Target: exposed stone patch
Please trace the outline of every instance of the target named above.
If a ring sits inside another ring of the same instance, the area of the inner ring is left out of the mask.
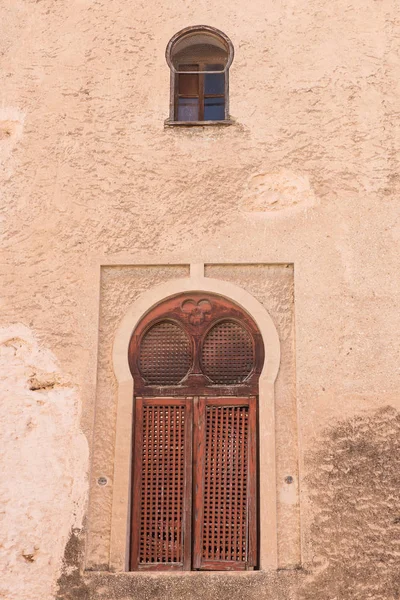
[[[2,574],[0,585],[0,597],[9,600],[53,600],[65,545],[71,527],[81,526],[87,490],[86,474],[88,457],[87,441],[79,429],[79,399],[75,389],[60,372],[53,354],[40,346],[32,331],[23,325],[0,328],[0,423],[2,475],[0,485],[0,502],[2,509],[0,516],[0,570]]]
[[[53,389],[55,385],[55,381],[40,381],[36,378],[33,377],[28,381],[29,385],[29,389],[32,391],[44,390],[49,389]]]
[[[46,390],[52,389],[57,386],[58,387],[62,387],[65,383],[58,373],[46,373],[35,369],[30,378],[28,379],[29,389],[33,391]]]
[[[273,214],[308,208],[316,205],[316,198],[307,175],[296,173],[286,170],[275,173],[269,173],[259,172],[250,176],[245,185],[242,208],[244,212]]]
[[[315,553],[311,573],[299,595],[302,600],[320,599],[361,600],[397,600],[400,595],[399,544],[400,527],[399,520],[400,424],[400,415],[395,409],[388,407],[366,416],[358,416],[339,423],[326,431],[312,457],[312,475],[308,477],[307,485],[312,504],[311,511],[314,515],[309,540]]]
[[[31,563],[35,561],[37,553],[39,549],[38,545],[33,547],[34,548],[27,548],[22,551],[22,555],[23,557],[26,561]]]

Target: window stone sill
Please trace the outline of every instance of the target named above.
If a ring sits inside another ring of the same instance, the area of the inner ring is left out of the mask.
[[[216,121],[218,120],[210,121],[174,121],[167,119],[164,123],[165,127],[195,127],[210,126],[223,127],[233,125],[234,121],[230,119],[222,120]]]
[[[83,573],[84,576],[89,579],[91,578],[95,580],[97,578],[105,577],[111,580],[120,578],[121,579],[129,580],[129,578],[144,578],[148,577],[155,578],[171,578],[175,577],[182,578],[191,578],[196,576],[203,577],[208,577],[212,576],[217,577],[224,577],[231,578],[236,576],[241,577],[254,577],[260,574],[271,573],[277,572],[277,569],[265,570],[253,569],[255,570],[210,571],[192,570],[188,571],[170,570],[172,571],[164,570],[157,571],[147,570],[129,571],[117,572],[102,570],[85,569]]]

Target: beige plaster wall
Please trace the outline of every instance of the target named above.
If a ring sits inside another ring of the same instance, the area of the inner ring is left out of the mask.
[[[399,178],[399,21],[397,0],[266,0],[215,2],[104,0],[4,0],[0,7],[0,158],[2,325],[6,333],[6,361],[1,363],[1,377],[11,381],[2,395],[2,451],[6,548],[1,548],[3,596],[12,600],[52,598],[69,529],[74,529],[66,548],[59,598],[198,597],[199,575],[189,580],[172,577],[159,581],[102,574],[87,582],[78,573],[83,563],[81,521],[87,507],[86,448],[92,444],[99,321],[99,262],[130,265],[141,263],[294,263],[296,401],[298,409],[303,570],[227,580],[216,574],[200,584],[205,598],[247,593],[247,597],[357,600],[398,598],[398,527],[399,351],[398,254],[400,231],[398,200]],[[227,128],[164,129],[163,122],[168,115],[169,76],[163,53],[170,37],[182,27],[202,23],[220,28],[231,38],[237,52],[231,71],[231,114],[237,123]],[[66,382],[47,391],[28,390],[32,364]],[[31,439],[24,428],[33,411],[38,433]],[[21,338],[22,355],[17,360],[7,340]],[[37,349],[51,357],[51,366],[36,363]],[[49,404],[49,415],[37,403],[37,393]],[[78,415],[86,443],[76,426]],[[40,537],[43,554],[35,548]]]

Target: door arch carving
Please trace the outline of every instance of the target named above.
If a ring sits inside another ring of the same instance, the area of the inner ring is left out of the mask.
[[[155,396],[160,394],[174,396],[185,394],[224,395],[258,394],[258,382],[264,362],[264,347],[261,335],[253,319],[241,308],[230,300],[216,295],[195,292],[182,294],[166,300],[154,308],[140,321],[131,338],[128,351],[130,369],[134,380],[135,395]]]

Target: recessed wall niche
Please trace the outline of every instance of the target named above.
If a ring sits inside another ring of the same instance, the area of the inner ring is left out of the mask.
[[[113,364],[113,345],[118,329],[132,306],[154,290],[174,282],[194,291],[214,284],[214,289],[221,288],[221,294],[232,284],[245,295],[250,294],[267,312],[278,335],[281,355],[278,374],[275,383],[274,406],[268,407],[269,413],[268,423],[259,422],[260,428],[269,428],[275,439],[274,469],[271,470],[270,481],[260,481],[259,507],[271,504],[271,496],[276,494],[276,511],[271,517],[276,537],[276,552],[273,548],[271,553],[276,555],[276,567],[288,568],[300,565],[300,528],[298,486],[297,418],[295,380],[294,295],[293,266],[289,264],[210,264],[198,265],[191,269],[189,265],[108,265],[101,268],[98,366],[91,476],[89,512],[87,528],[86,569],[92,571],[127,571],[128,541],[129,479],[119,473],[121,451],[125,462],[131,451],[131,425],[126,418],[118,422],[118,400],[121,404],[121,386],[115,374],[115,356]],[[97,484],[101,477],[107,480],[106,486]],[[265,469],[261,474],[263,478],[270,478]],[[266,356],[269,349],[266,339]],[[122,361],[126,360],[122,351]]]

